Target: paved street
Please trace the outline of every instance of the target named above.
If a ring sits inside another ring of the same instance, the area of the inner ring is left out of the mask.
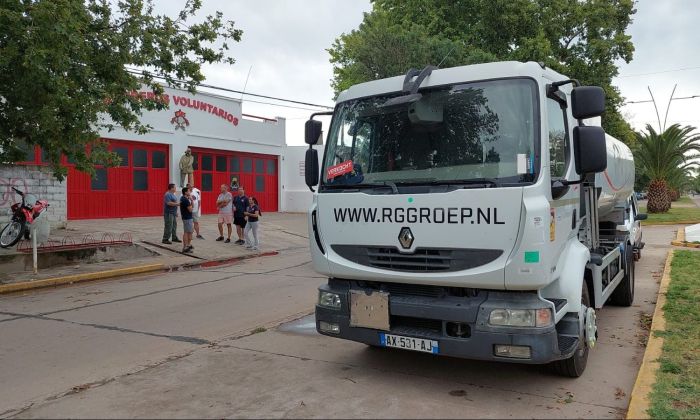
[[[301,245],[281,250],[279,255],[249,259],[235,265],[84,284],[0,298],[0,385],[0,417],[58,417],[452,417],[623,417],[643,352],[640,314],[652,314],[660,273],[676,226],[645,227],[644,238],[647,244],[637,268],[637,291],[635,305],[630,308],[605,307],[599,314],[600,342],[591,353],[586,374],[577,380],[550,375],[540,367],[468,361],[400,351],[383,350],[316,335],[310,318],[318,284],[324,281],[310,269],[308,249]]]

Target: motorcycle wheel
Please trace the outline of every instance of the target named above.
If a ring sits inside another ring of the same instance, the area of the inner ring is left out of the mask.
[[[0,247],[5,248],[12,246],[18,242],[21,238],[24,232],[25,228],[25,223],[15,220],[13,220],[4,227],[0,233]]]

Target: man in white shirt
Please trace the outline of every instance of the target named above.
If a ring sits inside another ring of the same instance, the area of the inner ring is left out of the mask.
[[[201,216],[201,191],[197,188],[187,183],[187,187],[190,188],[190,201],[192,202],[193,208],[192,212],[194,229],[196,233],[196,237],[199,239],[204,239],[204,237],[200,234],[199,219]]]
[[[220,189],[221,191],[217,199],[216,205],[219,210],[218,219],[218,228],[220,236],[215,241],[223,241],[226,243],[230,243],[230,239],[232,232],[233,213],[232,196],[228,189],[228,185],[222,184]],[[223,230],[223,224],[227,224],[228,236],[224,241]]]

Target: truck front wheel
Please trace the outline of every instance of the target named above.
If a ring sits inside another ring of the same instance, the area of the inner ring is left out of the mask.
[[[585,370],[587,363],[589,348],[586,342],[585,333],[582,332],[579,341],[577,349],[572,356],[566,359],[555,361],[549,364],[553,371],[559,375],[573,378],[581,376]],[[586,280],[585,282],[584,280],[582,288],[581,303],[586,308],[590,307],[590,298]]]

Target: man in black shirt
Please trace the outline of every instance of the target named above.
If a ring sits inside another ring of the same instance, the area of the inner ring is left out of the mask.
[[[236,227],[238,239],[235,243],[241,245],[245,243],[244,238],[244,230],[246,223],[245,213],[250,204],[248,197],[245,194],[244,187],[238,187],[238,195],[234,197],[233,201],[234,211],[234,223]]]
[[[183,253],[189,253],[193,252],[193,246],[191,245],[193,228],[194,229],[192,212],[193,206],[190,196],[191,192],[187,186],[182,189],[182,195],[180,199],[180,211],[183,223],[183,229],[184,231],[182,240],[183,242]]]

